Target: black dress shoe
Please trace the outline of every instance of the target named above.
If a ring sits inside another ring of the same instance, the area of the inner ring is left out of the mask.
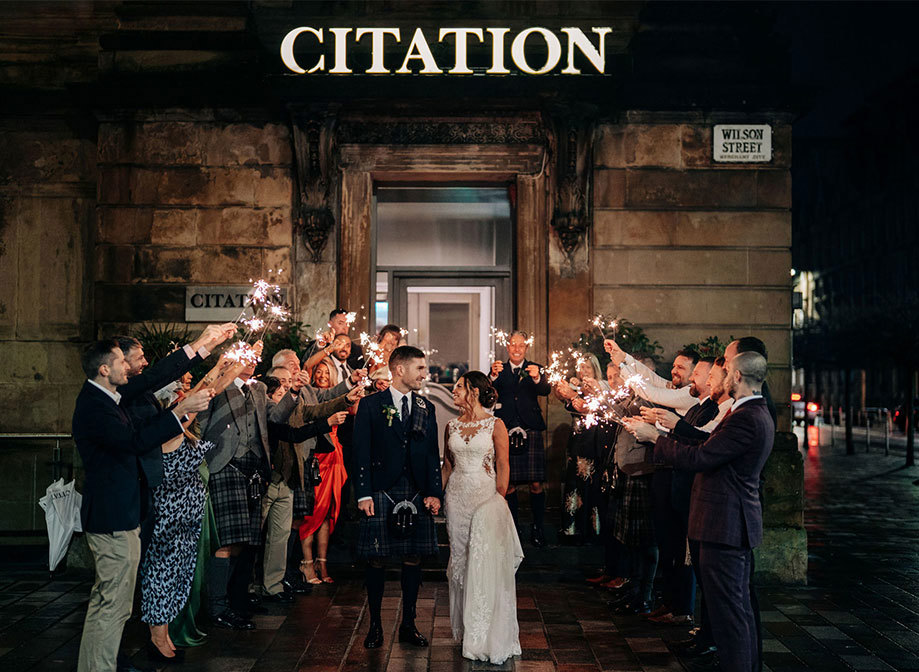
[[[185,654],[184,650],[180,649],[176,649],[174,657],[169,657],[163,654],[159,649],[152,641],[148,641],[146,649],[147,657],[153,663],[170,665],[171,664],[180,664],[184,662]]]
[[[381,647],[383,644],[383,632],[381,623],[375,622],[372,621],[367,635],[364,641],[364,647],[368,649],[373,649]]]
[[[542,529],[534,523],[531,527],[531,538],[532,542],[535,547],[540,547],[545,546],[545,542],[544,533]]]
[[[254,623],[248,618],[242,615],[236,613],[231,610],[227,610],[213,618],[213,623],[216,627],[233,630],[251,630],[255,629]]]
[[[707,658],[713,656],[717,651],[717,647],[713,645],[697,642],[692,646],[679,653],[683,657],[697,659]]]
[[[399,627],[398,640],[401,643],[407,643],[419,647],[428,647],[428,642],[424,636],[418,631],[414,625],[407,626],[403,625]]]
[[[312,586],[304,581],[302,575],[290,581],[286,579],[281,582],[287,592],[298,594],[310,594],[312,591]]]
[[[288,605],[292,604],[295,600],[293,593],[285,591],[280,592],[275,594],[269,594],[266,599],[270,602],[281,604]]]

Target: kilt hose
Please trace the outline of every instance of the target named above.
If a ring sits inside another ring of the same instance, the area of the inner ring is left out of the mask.
[[[359,523],[358,556],[365,558],[375,558],[412,555],[427,556],[437,555],[438,547],[435,527],[433,518],[424,506],[423,497],[404,474],[396,483],[385,492],[397,503],[406,500],[412,501],[418,510],[417,520],[412,536],[404,539],[394,537],[389,528],[389,517],[394,505],[383,491],[372,492],[374,511],[373,517],[362,516]]]

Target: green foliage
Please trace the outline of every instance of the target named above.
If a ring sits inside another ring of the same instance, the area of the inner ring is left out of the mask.
[[[624,351],[638,358],[651,357],[657,365],[661,360],[660,355],[663,349],[657,340],[651,340],[641,327],[627,320],[619,319],[616,337],[616,341]],[[603,347],[603,340],[599,332],[595,329],[589,332],[580,334],[577,342],[573,343],[573,347],[582,352],[594,354],[604,368],[609,361],[609,357]]]
[[[302,358],[308,345],[313,339],[310,329],[310,325],[299,322],[289,322],[280,325],[280,329],[275,329],[266,333],[263,339],[263,345],[262,360],[256,370],[256,374],[262,374],[270,368],[272,358],[279,351],[285,349],[292,349]]]
[[[691,350],[697,353],[700,358],[711,357],[719,357],[723,355],[727,345],[734,339],[732,338],[726,342],[721,341],[718,336],[708,336],[710,337],[696,343],[684,344],[681,349],[687,350]]]
[[[187,325],[168,323],[144,323],[134,329],[131,335],[139,340],[143,346],[144,354],[149,363],[152,364],[168,355],[176,348],[189,343],[190,335]]]

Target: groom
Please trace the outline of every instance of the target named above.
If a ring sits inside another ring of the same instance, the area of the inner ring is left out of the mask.
[[[436,515],[440,508],[442,489],[436,419],[433,406],[418,394],[426,378],[427,370],[424,352],[412,346],[400,346],[393,351],[388,362],[393,381],[389,389],[365,398],[360,402],[354,423],[353,442],[357,471],[355,487],[359,510],[364,514],[360,522],[358,553],[367,559],[366,585],[371,625],[364,641],[365,648],[379,648],[383,643],[381,608],[384,590],[385,560],[391,556],[400,556],[402,564],[401,583],[403,601],[402,622],[399,629],[399,641],[425,647],[428,643],[415,626],[415,607],[421,580],[421,556],[437,555],[438,547],[432,514]],[[418,512],[412,516],[404,515],[414,509]]]

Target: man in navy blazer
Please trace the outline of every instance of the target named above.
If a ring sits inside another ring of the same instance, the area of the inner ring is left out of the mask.
[[[752,549],[761,544],[763,533],[762,507],[759,495],[759,478],[774,443],[775,425],[761,392],[767,369],[766,359],[755,351],[737,354],[728,366],[725,385],[734,402],[729,412],[704,443],[693,445],[667,437],[658,438],[654,451],[655,462],[698,473],[693,484],[690,510],[689,537],[700,542],[700,571],[714,638],[718,648],[721,668],[730,672],[750,672],[758,663],[756,625],[748,587],[752,563]]]
[[[516,492],[516,485],[529,484],[530,503],[533,520],[530,537],[536,547],[545,544],[543,528],[545,504],[545,495],[542,484],[545,479],[545,467],[546,463],[543,433],[546,427],[539,401],[539,396],[546,397],[552,390],[542,366],[525,359],[531,340],[525,332],[515,330],[508,339],[507,348],[509,358],[507,362],[496,361],[491,365],[490,378],[498,396],[495,415],[503,421],[511,437],[511,444],[509,457],[510,479],[506,498],[516,526],[518,522],[518,498]],[[513,440],[516,432],[523,440],[522,447]]]
[[[432,404],[418,394],[426,378],[427,370],[424,352],[410,345],[394,349],[389,361],[392,383],[390,388],[361,400],[354,422],[353,441],[357,471],[355,478],[355,492],[361,513],[358,554],[368,560],[366,579],[370,627],[364,642],[365,648],[377,648],[383,644],[381,609],[384,587],[385,558],[398,555],[402,561],[402,622],[399,629],[399,641],[423,647],[429,643],[415,628],[415,607],[421,579],[421,557],[438,553],[437,540],[432,516],[438,513],[443,495],[436,417]],[[414,530],[397,529],[396,506],[406,510],[416,509]]]
[[[211,397],[211,389],[187,396],[173,411],[162,411],[135,426],[123,405],[121,389],[134,396],[149,389],[139,382],[128,386],[127,369],[123,354],[114,339],[93,343],[83,352],[82,366],[87,379],[77,399],[73,419],[73,437],[85,468],[85,479],[81,513],[82,526],[95,561],[96,577],[91,593],[80,646],[78,672],[114,671],[117,667],[117,657],[123,626],[130,616],[140,552],[139,527],[141,515],[141,490],[139,457],[162,448],[162,444],[183,432],[179,417],[205,409]],[[153,366],[145,383],[156,386],[160,378]]]

